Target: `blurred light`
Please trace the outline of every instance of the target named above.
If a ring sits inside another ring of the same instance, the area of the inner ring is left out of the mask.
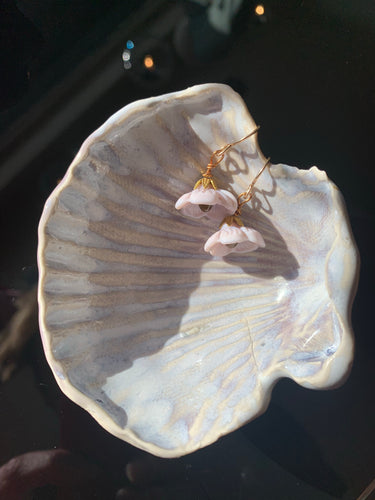
[[[126,43],[126,48],[130,50],[134,48],[134,42],[132,40],[128,40]]]
[[[132,66],[131,62],[129,61],[125,61],[124,64],[124,68],[127,70],[131,68]]]
[[[129,61],[131,57],[131,53],[128,50],[124,50],[123,55],[122,53],[122,57],[123,61]]]
[[[258,4],[255,8],[255,13],[259,16],[260,16],[264,15],[265,11],[265,9],[263,5],[262,4]]]
[[[144,89],[153,90],[164,88],[170,80],[175,69],[175,65],[174,52],[169,42],[155,38],[140,38],[136,41],[134,49],[128,50],[131,55],[130,60],[121,62],[125,68],[124,72],[129,80],[131,80]],[[125,66],[125,62],[131,62],[131,70],[125,71],[129,66]]]
[[[145,67],[148,69],[153,69],[154,67],[154,61],[152,56],[150,55],[146,55],[143,62]]]

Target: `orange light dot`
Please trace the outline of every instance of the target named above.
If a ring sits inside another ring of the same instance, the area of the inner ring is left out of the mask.
[[[152,69],[154,66],[154,61],[151,55],[148,55],[144,57],[144,66],[148,69]]]
[[[262,16],[264,14],[265,10],[263,5],[261,4],[260,4],[255,7],[255,12],[258,16]]]

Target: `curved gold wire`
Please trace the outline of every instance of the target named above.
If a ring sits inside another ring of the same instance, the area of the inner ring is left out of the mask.
[[[256,133],[260,128],[260,126],[255,126],[257,127],[248,134],[240,139],[231,143],[227,144],[221,148],[213,152],[211,156],[205,172],[202,174],[202,178],[198,180],[194,188],[195,189],[202,185],[205,189],[211,186],[215,189],[217,189],[216,183],[214,181],[212,171],[224,158],[225,154],[231,147],[244,141]],[[247,190],[237,196],[237,211],[230,217],[235,218],[240,215],[242,206],[250,201],[253,195],[253,189],[258,179],[270,163],[270,158],[268,158],[265,163],[249,185]],[[236,223],[238,223],[239,218]]]
[[[256,133],[260,128],[260,126],[256,126],[256,128],[248,134],[242,138],[234,142],[227,144],[221,148],[213,152],[211,156],[205,172],[201,175],[206,178],[211,178],[212,176],[211,170],[217,166],[224,158],[225,154],[229,149],[235,145],[240,143],[247,139]]]
[[[268,158],[258,173],[254,178],[246,191],[238,195],[237,199],[238,207],[235,213],[237,215],[239,215],[241,210],[242,206],[250,201],[253,195],[253,189],[258,179],[270,163],[271,158]]]

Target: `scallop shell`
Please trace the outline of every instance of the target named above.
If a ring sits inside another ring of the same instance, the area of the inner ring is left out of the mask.
[[[191,189],[214,150],[249,133],[256,126],[241,98],[226,85],[209,84],[133,103],[119,111],[85,141],[64,178],[47,201],[40,223],[38,259],[40,272],[39,295],[41,332],[46,356],[62,392],[85,409],[110,433],[144,450],[163,457],[175,457],[197,450],[250,421],[266,409],[274,383],[282,377],[289,377],[305,387],[319,389],[336,385],[346,376],[352,360],[353,342],[349,318],[356,284],[358,257],[339,190],[316,166],[307,171],[283,165],[273,165],[259,178],[252,203],[242,210],[243,222],[261,233],[267,246],[252,253],[213,259],[202,250],[205,242],[218,225],[208,219],[187,219],[174,209],[175,200]],[[237,195],[245,190],[265,161],[254,136],[231,149],[214,175],[219,185]]]

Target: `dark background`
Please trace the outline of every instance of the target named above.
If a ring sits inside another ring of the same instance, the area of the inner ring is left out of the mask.
[[[243,428],[239,436],[263,454],[302,483],[307,483],[316,489],[316,499],[323,491],[335,498],[356,499],[375,477],[374,323],[372,313],[374,305],[374,188],[375,38],[375,3],[371,0],[285,0],[264,0],[265,14],[259,18],[254,12],[256,2],[244,1],[228,36],[216,32],[208,25],[204,8],[193,2],[155,1],[86,0],[66,1],[7,0],[1,4],[0,149],[0,215],[1,219],[0,286],[2,290],[26,291],[36,280],[37,224],[46,198],[63,175],[85,138],[114,112],[134,100],[177,90],[205,82],[227,83],[241,94],[256,122],[262,125],[259,138],[262,151],[276,163],[280,162],[304,168],[317,165],[338,185],[345,198],[353,231],[361,256],[361,271],[358,291],[353,308],[352,320],[356,341],[356,352],[352,373],[342,388],[325,392],[308,391],[285,379],[276,386],[269,409],[264,415]],[[17,454],[59,445],[62,419],[53,400],[60,397],[43,359],[39,340],[36,335],[29,345],[20,368],[11,379],[0,387],[0,465]],[[262,495],[262,486],[260,480],[254,487],[254,498],[301,499],[293,489],[276,487],[271,497]],[[130,69],[124,69],[122,55],[128,39],[134,41]],[[155,69],[151,75],[142,65],[144,54],[154,55]],[[224,498],[213,485],[206,495],[185,498]],[[231,493],[233,499],[249,499],[248,493]],[[220,462],[223,446],[219,443],[214,461]]]

